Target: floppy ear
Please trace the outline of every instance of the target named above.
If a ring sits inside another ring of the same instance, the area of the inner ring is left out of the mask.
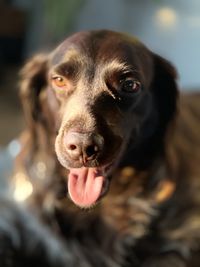
[[[42,92],[45,88],[47,85],[47,60],[47,56],[42,54],[41,54],[34,57],[30,60],[29,60],[21,71],[20,76],[21,74],[20,92],[24,113],[29,127],[33,127],[35,123],[44,120],[43,115],[41,111],[41,96]]]
[[[160,121],[160,125],[163,130],[165,130],[168,124],[173,118],[175,114],[176,110],[176,106],[178,94],[178,90],[176,81],[177,77],[177,74],[175,69],[171,64],[171,63],[159,56],[155,54],[154,55],[154,76],[152,86],[153,93],[156,106],[159,113]]]

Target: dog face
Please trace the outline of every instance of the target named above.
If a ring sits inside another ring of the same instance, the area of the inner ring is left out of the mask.
[[[35,101],[30,113],[33,118],[34,108],[38,106],[34,121],[41,121],[41,112],[43,121],[58,134],[53,137],[57,157],[62,166],[69,170],[68,181],[68,190],[71,198],[77,206],[89,207],[95,204],[108,190],[109,181],[108,177],[119,163],[122,163],[124,158],[132,152],[135,158],[134,149],[155,132],[157,127],[161,128],[167,124],[175,110],[175,95],[176,88],[174,80],[175,76],[174,71],[170,64],[151,52],[137,40],[128,36],[119,33],[108,31],[80,32],[67,39],[49,56],[36,64],[36,60],[25,67],[24,73],[29,73],[29,84],[25,76],[22,88],[23,95],[30,91],[31,86],[39,89],[33,93]],[[41,94],[45,95],[45,102],[48,107],[48,112],[44,109],[41,99]],[[35,70],[31,74],[30,69]],[[166,108],[166,104],[172,106]]]

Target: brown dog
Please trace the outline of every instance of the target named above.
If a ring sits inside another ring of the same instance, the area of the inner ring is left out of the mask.
[[[44,213],[50,210],[51,217],[50,222],[58,225],[60,236],[63,240],[75,239],[85,247],[82,252],[92,266],[143,266],[190,266],[198,266],[198,255],[200,247],[200,224],[198,188],[200,184],[200,136],[198,122],[200,116],[198,95],[185,96],[178,99],[176,80],[176,72],[169,62],[153,53],[136,39],[120,33],[103,30],[78,33],[66,39],[52,54],[36,56],[25,67],[22,72],[21,96],[29,128],[22,138],[23,148],[17,163],[17,172],[23,172],[34,188],[30,199],[34,200],[34,207],[39,202],[39,209]],[[75,207],[88,208],[92,207],[100,202],[89,214]],[[74,205],[66,199],[67,192]],[[111,259],[114,265],[108,265]],[[95,253],[97,248],[101,253]],[[101,260],[105,255],[106,261]]]

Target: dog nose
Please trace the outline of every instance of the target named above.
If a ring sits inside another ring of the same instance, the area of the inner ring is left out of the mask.
[[[68,156],[73,160],[83,160],[84,163],[96,159],[100,152],[102,151],[104,143],[104,140],[102,136],[98,134],[85,133],[81,133],[73,131],[71,131],[65,134],[65,145]]]

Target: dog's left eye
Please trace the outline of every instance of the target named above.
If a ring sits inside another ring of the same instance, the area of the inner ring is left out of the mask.
[[[61,76],[56,76],[52,77],[52,82],[55,86],[60,87],[65,87],[67,84],[67,82],[65,78]]]
[[[120,81],[120,89],[125,92],[131,93],[135,93],[139,91],[141,88],[141,83],[138,81],[131,78],[127,78],[125,79]]]

